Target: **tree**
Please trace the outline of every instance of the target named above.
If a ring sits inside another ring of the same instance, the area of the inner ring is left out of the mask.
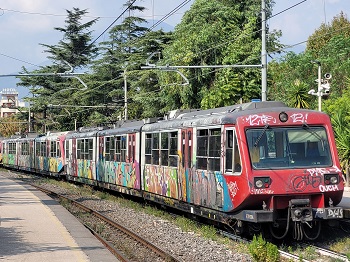
[[[307,44],[306,51],[310,51],[316,57],[319,55],[320,51],[332,38],[336,36],[341,35],[345,37],[350,37],[350,22],[342,11],[339,15],[335,16],[330,24],[322,23],[320,27],[308,38]]]
[[[27,130],[28,124],[23,120],[19,117],[20,116],[15,114],[7,117],[0,118],[0,136],[3,137],[9,137],[16,134],[21,134],[26,132]]]
[[[261,50],[261,19],[260,15],[261,4],[255,1],[221,1],[217,0],[211,1],[197,0],[185,14],[182,19],[181,23],[176,26],[171,44],[164,49],[164,64],[171,65],[198,66],[244,64],[260,64]],[[171,72],[161,78],[161,84],[164,88],[164,102],[167,106],[163,111],[179,108],[198,108],[202,105],[208,105],[209,96],[220,95],[228,96],[220,90],[223,84],[229,84],[226,80],[232,81],[231,91],[231,105],[241,99],[245,101],[259,97],[261,92],[260,69],[213,70],[211,67],[199,69],[185,69],[181,71],[189,81],[189,85],[182,86],[183,80],[179,74]],[[274,44],[276,39],[271,31],[270,44]],[[268,0],[268,15],[270,13],[273,2]],[[216,98],[222,101],[227,98]]]
[[[48,74],[63,73],[71,70],[71,69],[87,67],[96,55],[97,49],[92,41],[90,28],[98,19],[94,19],[86,23],[81,23],[82,18],[87,14],[87,10],[82,10],[75,8],[71,11],[67,10],[67,18],[65,21],[66,26],[63,28],[57,27],[53,29],[63,33],[62,41],[61,39],[57,45],[40,44],[48,49],[44,50],[50,55],[48,57],[53,63],[38,70],[30,72],[24,67],[21,73],[40,74]],[[91,102],[90,98],[83,97],[81,92],[82,84],[77,80],[73,78],[64,78],[56,75],[50,76],[20,77],[21,81],[18,85],[28,87],[33,96],[26,98],[26,101],[31,103],[33,112],[36,112],[37,116],[41,115],[44,119],[47,117],[48,109],[48,100],[50,104],[58,104],[79,105],[87,101]],[[68,130],[73,128],[73,122],[66,118],[58,126],[59,129]],[[56,114],[61,115],[68,114],[62,109],[54,111]],[[82,120],[87,119],[83,113],[76,117]],[[41,128],[44,128],[45,122],[44,120]],[[79,77],[84,81],[84,76]]]
[[[288,98],[289,103],[292,107],[299,108],[309,108],[310,95],[308,93],[309,89],[307,84],[303,82],[298,79],[296,79],[291,87],[289,91]]]
[[[123,117],[124,107],[125,84],[124,79],[125,78],[127,88],[128,112],[128,118],[133,118],[150,117],[159,114],[161,104],[158,98],[159,94],[158,76],[155,71],[147,70],[140,70],[140,66],[145,63],[147,59],[152,53],[161,51],[166,43],[169,42],[171,34],[166,33],[161,30],[153,32],[149,31],[147,27],[143,26],[147,20],[133,15],[136,12],[143,12],[145,8],[140,6],[132,6],[129,8],[128,16],[123,20],[121,24],[114,26],[109,32],[109,39],[101,43],[100,48],[102,52],[99,60],[97,60],[93,68],[94,80],[103,86],[103,90],[94,89],[94,92],[101,92],[111,101],[117,101],[120,105],[119,110],[114,114],[114,118]],[[131,1],[127,1],[125,6],[129,6]]]
[[[97,49],[94,44],[90,43],[92,39],[91,31],[84,32],[87,30],[95,23],[96,23],[98,19],[94,19],[88,22],[83,24],[81,23],[82,17],[88,13],[87,10],[82,10],[74,7],[72,11],[66,10],[68,14],[65,21],[66,27],[63,28],[59,27],[55,27],[54,29],[64,34],[62,41],[61,39],[57,45],[40,44],[48,49],[44,51],[50,54],[48,58],[55,62],[60,61],[65,61],[69,63],[73,68],[86,66],[89,65],[93,57],[93,55],[97,53]]]
[[[345,173],[345,185],[349,187],[350,179],[349,171],[350,153],[350,134],[349,115],[350,110],[349,106],[345,106],[342,104],[335,112],[334,110],[332,116],[332,121],[338,152],[341,164]]]
[[[317,106],[314,96],[308,94],[308,91],[312,89],[317,89],[317,84],[314,79],[317,79],[317,67],[311,63],[312,57],[309,53],[304,53],[296,54],[293,52],[289,52],[278,60],[270,62],[268,66],[269,89],[268,96],[269,100],[282,101],[291,106],[306,108],[316,108]]]

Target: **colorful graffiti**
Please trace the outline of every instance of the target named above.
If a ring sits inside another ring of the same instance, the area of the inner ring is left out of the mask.
[[[78,170],[78,177],[90,179],[96,179],[95,164],[95,162],[91,160],[85,160],[79,159],[77,160]]]
[[[146,165],[144,171],[144,186],[147,191],[160,195],[174,198],[178,198],[179,193],[177,181],[178,174],[176,168],[172,167],[159,166],[151,165]]]
[[[108,161],[102,161],[98,162],[97,176],[99,181],[105,182],[107,183],[114,184],[130,188],[140,189],[140,176],[139,163],[137,162],[128,163],[124,162]]]
[[[245,119],[249,124],[249,125],[253,126],[262,125],[266,124],[277,123],[276,117],[275,119],[274,117],[267,115],[259,115],[253,114],[255,115],[250,115]]]

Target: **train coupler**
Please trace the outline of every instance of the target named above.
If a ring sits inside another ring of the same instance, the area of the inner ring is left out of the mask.
[[[296,222],[297,221],[304,223],[308,221],[312,221],[313,219],[313,215],[312,208],[310,205],[310,200],[308,199],[290,199],[289,204],[290,212],[292,221]]]

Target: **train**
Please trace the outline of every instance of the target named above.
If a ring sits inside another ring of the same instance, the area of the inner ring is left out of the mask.
[[[0,147],[3,167],[63,178],[68,180],[122,193],[184,212],[192,216],[196,216],[227,225],[238,234],[254,234],[261,231],[268,232],[274,239],[282,239],[291,236],[296,240],[308,239],[313,240],[319,236],[322,223],[339,221],[343,216],[343,208],[338,205],[342,198],[344,187],[344,179],[339,160],[334,136],[329,116],[325,113],[313,110],[292,108],[279,101],[265,101],[261,102],[251,102],[207,110],[187,109],[169,111],[164,117],[139,120],[121,120],[108,127],[84,127],[74,131],[50,132],[43,135],[27,135],[1,139]]]

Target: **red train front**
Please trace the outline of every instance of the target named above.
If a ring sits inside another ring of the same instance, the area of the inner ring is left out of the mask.
[[[274,223],[269,223],[270,231],[275,238],[284,238],[290,228],[292,230],[294,238],[300,240],[305,237],[309,239],[317,238],[322,224],[318,221],[341,218],[343,214],[342,208],[336,206],[341,200],[344,186],[334,138],[329,116],[321,112],[280,107],[269,109],[257,109],[251,112],[247,111],[236,118],[235,127],[242,160],[242,173],[238,177],[226,176],[227,183],[232,185],[230,189],[230,194],[234,208],[241,209],[241,219],[246,221],[259,222],[268,222],[272,219]]]

